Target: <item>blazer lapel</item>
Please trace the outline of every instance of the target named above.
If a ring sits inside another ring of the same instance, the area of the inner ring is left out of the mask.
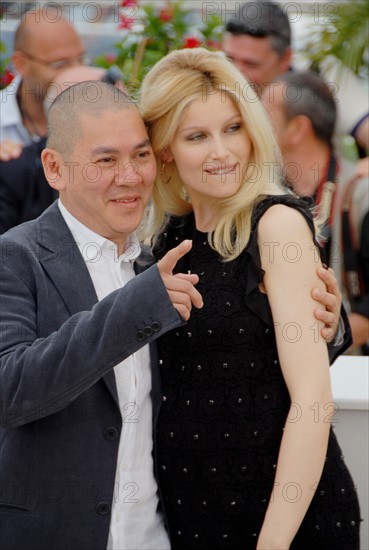
[[[81,311],[90,311],[98,300],[94,286],[88,270],[76,243],[58,208],[57,203],[53,203],[38,220],[37,231],[37,243],[40,247],[40,262],[52,281],[71,315],[75,314]],[[102,378],[112,395],[119,408],[119,403],[114,371],[112,370]]]

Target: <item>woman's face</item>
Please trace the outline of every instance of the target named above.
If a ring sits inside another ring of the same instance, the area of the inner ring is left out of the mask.
[[[194,100],[186,109],[182,120],[178,127],[168,152],[168,157],[163,160],[173,159],[192,203],[206,199],[222,199],[232,196],[239,190],[249,161],[252,144],[239,110],[227,94],[220,92],[216,93]]]

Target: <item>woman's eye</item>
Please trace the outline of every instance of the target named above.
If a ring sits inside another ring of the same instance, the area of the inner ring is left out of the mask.
[[[241,128],[241,124],[239,123],[235,124],[232,124],[229,128],[228,126],[227,131],[231,133],[234,132],[235,132]]]
[[[205,135],[201,133],[196,133],[198,134],[194,134],[187,137],[188,141],[198,141],[204,138],[205,136]]]

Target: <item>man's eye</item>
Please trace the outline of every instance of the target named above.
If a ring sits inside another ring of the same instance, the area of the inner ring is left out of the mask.
[[[111,157],[104,157],[98,160],[100,161],[97,162],[104,164],[114,163],[116,161]]]
[[[137,153],[138,158],[143,158],[141,159],[145,158],[150,157],[152,153],[150,150],[146,150],[138,152],[138,155]]]

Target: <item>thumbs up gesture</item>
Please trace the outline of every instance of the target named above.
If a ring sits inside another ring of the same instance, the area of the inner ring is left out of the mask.
[[[198,276],[194,274],[177,274],[173,275],[173,271],[179,259],[189,252],[192,246],[192,241],[186,240],[171,250],[157,263],[158,269],[173,305],[178,312],[185,320],[189,319],[192,306],[199,308],[203,307],[203,301],[201,295],[194,286],[199,280]]]

